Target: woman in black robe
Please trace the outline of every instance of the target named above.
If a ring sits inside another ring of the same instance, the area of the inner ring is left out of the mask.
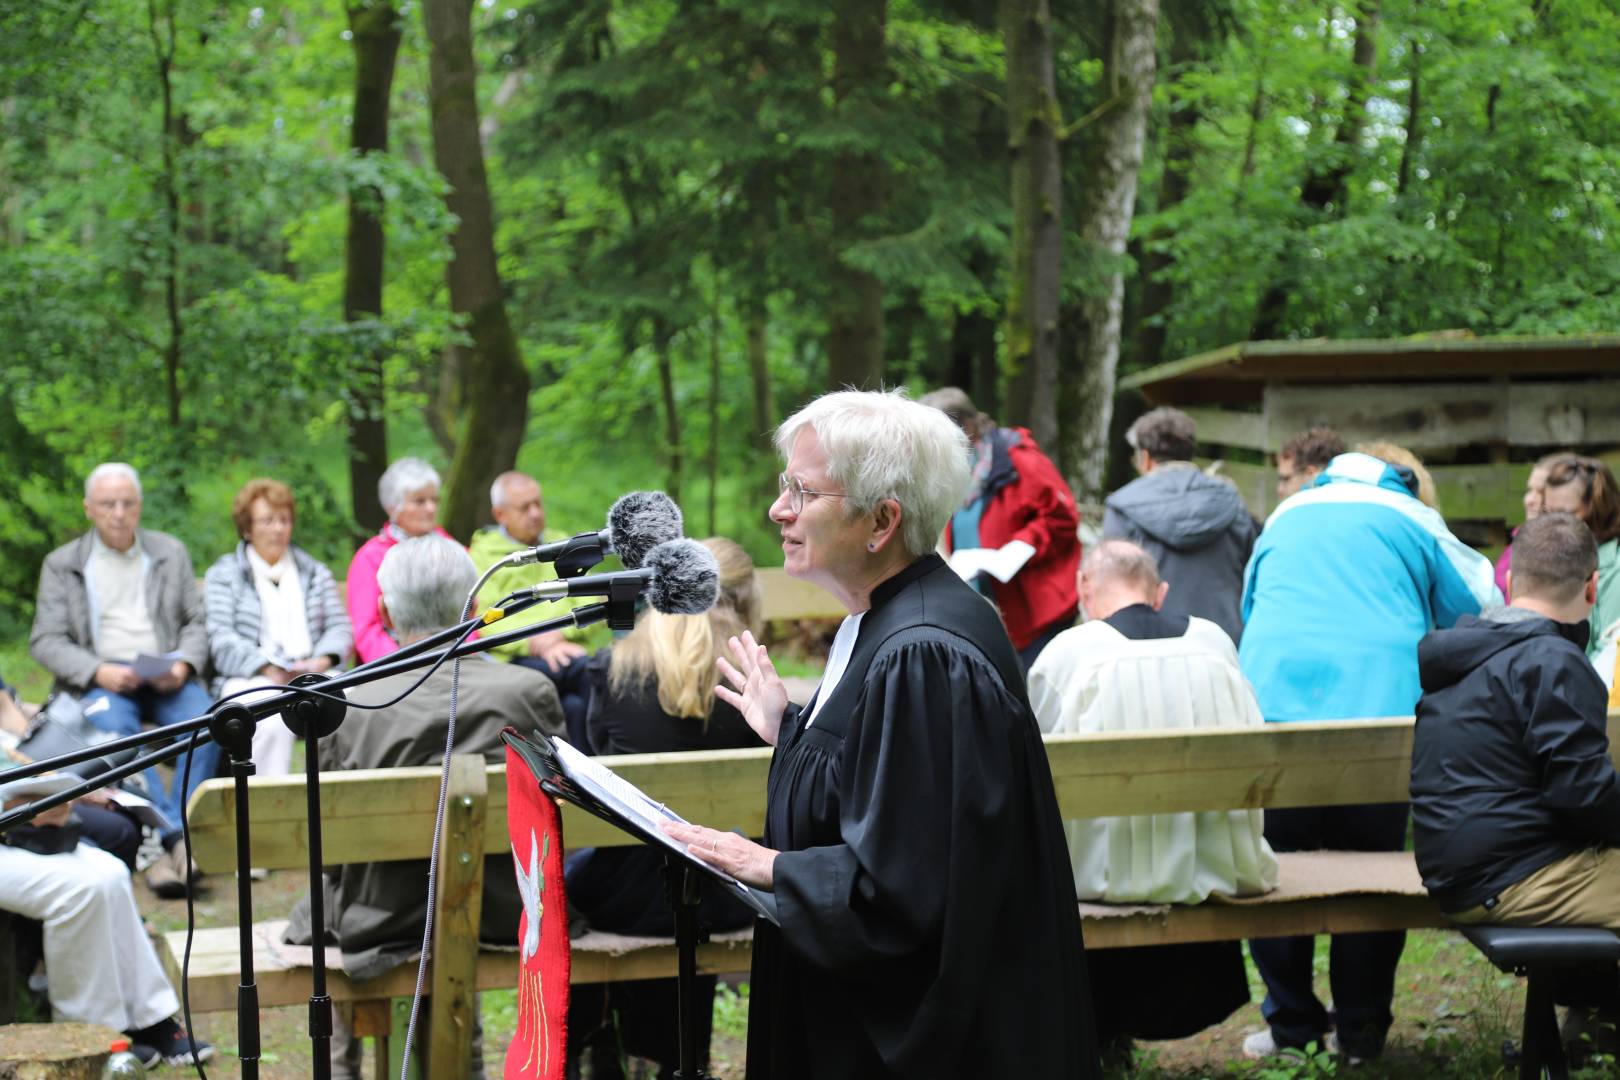
[[[966,441],[944,415],[890,392],[825,395],[783,424],[776,439],[788,463],[770,517],[781,526],[787,573],[822,585],[847,607],[822,685],[805,708],[792,707],[766,652],[747,632],[730,643],[737,664],[720,663],[729,687],[716,689],[776,751],[768,780],[765,845],[697,826],[668,827],[697,856],[774,895],[781,926],[756,925],[748,1049],[749,1080],[797,1078],[1097,1077],[1099,1069],[1078,913],[1049,767],[1011,644],[993,608],[933,554],[934,544],[967,481]]]

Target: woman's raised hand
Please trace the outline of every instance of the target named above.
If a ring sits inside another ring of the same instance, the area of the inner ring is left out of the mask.
[[[788,701],[787,688],[775,670],[765,647],[758,644],[750,631],[745,630],[740,637],[732,636],[727,644],[736,660],[735,665],[723,657],[717,658],[719,670],[729,686],[716,685],[716,695],[723,701],[737,709],[753,730],[769,745],[776,745],[781,720]]]

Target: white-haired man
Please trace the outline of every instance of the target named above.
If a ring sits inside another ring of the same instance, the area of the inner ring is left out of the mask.
[[[425,895],[426,861],[346,865],[326,880],[332,924],[341,949],[343,970],[351,977],[369,980],[412,958],[420,948],[426,912]],[[403,646],[458,623],[465,601],[478,576],[470,556],[452,539],[430,534],[401,541],[386,552],[377,573],[382,621]],[[416,691],[381,709],[350,709],[344,722],[323,746],[323,763],[345,770],[435,765],[443,761],[453,666],[447,662]],[[563,732],[563,718],[555,690],[547,678],[529,669],[474,656],[462,661],[457,700],[455,752],[481,754],[493,765],[505,760],[501,729],[510,726],[525,734]],[[486,941],[512,943],[522,908],[508,856],[491,856],[484,877],[481,934]],[[390,676],[347,692],[352,705],[381,705],[396,700],[422,676],[420,670]],[[357,1076],[360,1043],[340,1031],[333,1038],[332,1060],[335,1078]],[[306,900],[293,911],[287,940],[307,944],[310,938]]]
[[[1263,719],[1228,635],[1212,621],[1163,610],[1171,584],[1161,580],[1153,555],[1130,541],[1106,540],[1086,551],[1077,588],[1088,621],[1057,636],[1031,667],[1028,687],[1032,708],[1043,733],[1068,733],[1262,725]],[[1262,812],[1250,810],[1066,821],[1065,828],[1079,898],[1124,903],[1201,903],[1212,893],[1243,896],[1267,892],[1277,884],[1277,861],[1263,838]],[[1250,999],[1240,943],[1215,942],[1134,949],[1088,951],[1094,982],[1108,990],[1095,998],[1100,1042],[1117,1050],[1128,1047],[1130,1039],[1181,1039],[1220,1022]]]
[[[567,538],[564,532],[546,528],[546,513],[540,484],[531,476],[515,470],[498,475],[489,492],[494,523],[477,531],[468,549],[480,574],[515,551]],[[583,629],[549,631],[491,650],[495,657],[535,669],[551,680],[557,689],[567,723],[569,740],[578,746],[586,746],[585,723],[590,694]],[[492,575],[479,594],[479,607],[490,607],[513,592],[558,577],[553,564],[544,562],[505,568]],[[536,606],[508,618],[493,629],[504,632],[552,617],[584,601],[576,600]]]
[[[136,734],[143,722],[165,727],[205,714],[212,700],[199,680],[209,656],[204,607],[186,546],[170,535],[140,528],[142,490],[137,472],[125,463],[105,463],[92,470],[85,483],[84,510],[94,528],[48,555],[41,570],[29,652],[55,678],[55,690],[79,696],[86,717],[101,730],[120,736]],[[220,751],[211,741],[193,751],[188,790],[181,791],[182,757],[169,781],[155,767],[142,774],[147,794],[168,822],[161,839],[168,854],[148,871],[148,882],[161,897],[184,896],[188,884],[190,861],[182,839],[181,813],[190,792],[215,773]],[[143,670],[149,665],[162,669],[145,677],[135,666],[141,657]]]

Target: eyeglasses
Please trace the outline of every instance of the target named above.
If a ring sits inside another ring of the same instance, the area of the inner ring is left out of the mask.
[[[796,515],[802,513],[806,495],[833,497],[838,498],[846,497],[844,493],[839,493],[815,490],[804,487],[796,477],[791,477],[785,473],[779,474],[779,497],[782,492],[788,493],[790,510]]]

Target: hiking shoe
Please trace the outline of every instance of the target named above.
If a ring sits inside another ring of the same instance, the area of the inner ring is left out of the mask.
[[[157,1048],[142,1042],[130,1040],[128,1052],[139,1060],[144,1069],[150,1070],[156,1067],[162,1060],[162,1055]]]
[[[172,851],[164,853],[145,870],[145,881],[154,894],[163,899],[183,899],[187,894],[188,885],[184,872],[176,867],[185,867],[185,862],[176,862]],[[175,850],[184,852],[184,843],[176,843]]]
[[[1247,1035],[1244,1039],[1242,1045],[1242,1051],[1245,1057],[1251,1060],[1261,1060],[1275,1056],[1277,1052],[1277,1047],[1272,1034],[1269,1028]]]
[[[192,1039],[174,1019],[170,1018],[137,1032],[129,1033],[133,1041],[150,1045],[162,1061],[170,1065],[187,1065],[192,1063]],[[200,1039],[196,1039],[196,1060],[203,1062],[210,1060],[214,1054],[212,1045]]]

